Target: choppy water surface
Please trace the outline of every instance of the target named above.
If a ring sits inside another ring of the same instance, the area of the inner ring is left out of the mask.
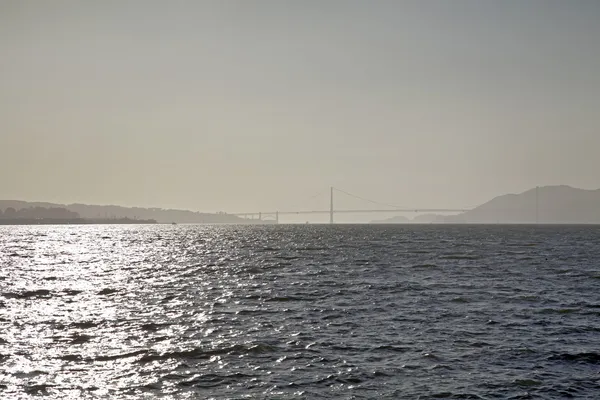
[[[0,227],[0,398],[14,399],[42,396],[54,398],[350,398],[600,398],[600,227],[421,226],[43,226],[39,227]]]

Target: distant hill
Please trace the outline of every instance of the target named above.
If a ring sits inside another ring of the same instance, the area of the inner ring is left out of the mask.
[[[371,221],[371,223],[376,224],[405,224],[410,223],[410,221],[407,217],[403,216],[394,216],[394,217],[386,219],[381,220],[377,220]]]
[[[178,210],[155,208],[143,208],[133,207],[133,208],[109,205],[109,206],[96,205],[74,204],[67,205],[42,202],[30,202],[14,200],[0,200],[0,210],[4,211],[9,208],[18,210],[37,207],[50,208],[63,208],[77,214],[82,218],[89,219],[104,219],[108,218],[115,219],[129,218],[130,219],[155,220],[159,223],[228,223],[233,224],[237,223],[244,224],[242,223],[260,222],[257,220],[246,220],[236,216],[223,213],[203,213],[184,210]]]
[[[416,223],[440,223],[444,222],[444,216],[436,214],[422,214],[413,218],[411,222]]]
[[[563,185],[534,188],[519,194],[507,194],[499,196],[469,211],[457,215],[445,216],[433,214],[425,214],[417,216],[411,220],[403,216],[397,216],[382,220],[377,220],[370,222],[379,224],[410,223],[534,223],[559,224],[600,224],[600,190],[588,190],[575,188]]]
[[[375,224],[400,224],[415,223],[419,224],[434,223],[441,223],[445,222],[444,216],[436,214],[423,214],[415,216],[412,220],[404,216],[396,216],[389,218],[381,220],[376,220],[369,222]]]
[[[444,221],[450,223],[537,223],[543,223],[566,224],[570,223],[585,224],[591,223],[600,224],[600,190],[588,190],[575,188],[564,185],[557,186],[547,186],[531,189],[519,194],[508,194],[497,197],[471,210],[458,215],[445,217]]]

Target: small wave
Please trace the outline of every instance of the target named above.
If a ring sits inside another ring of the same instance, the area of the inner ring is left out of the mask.
[[[450,255],[441,256],[440,259],[453,260],[476,260],[480,258],[480,257],[475,255],[461,254],[454,254]]]
[[[244,309],[233,312],[237,315],[249,315],[267,313],[273,313],[259,308],[255,308],[253,309]],[[226,311],[221,313],[227,314],[231,312],[229,311]]]
[[[524,301],[539,302],[542,298],[538,295],[532,294],[528,294],[530,295],[521,295],[515,298],[520,301]]]
[[[16,253],[12,253],[7,256],[12,257],[29,258],[33,258],[33,256],[31,255],[22,254]]]
[[[75,354],[68,354],[58,357],[58,358],[64,361],[71,361],[76,362],[83,361],[83,357],[81,355]]]
[[[19,299],[25,299],[41,297],[45,298],[50,297],[51,291],[46,289],[40,289],[36,290],[19,292],[6,292],[2,295],[6,298]]]
[[[206,349],[198,348],[187,350],[168,352],[160,354],[156,353],[152,354],[145,354],[138,362],[145,363],[168,359],[183,359],[187,358],[192,359],[208,359],[214,356],[223,355],[239,355],[260,354],[276,352],[277,347],[262,343],[256,343],[258,344],[246,345],[238,344],[231,346],[218,349]]]
[[[425,358],[431,360],[437,360],[437,361],[441,360],[440,357],[437,356],[433,354],[429,353],[425,353],[424,355],[423,353],[423,358]]]
[[[290,296],[283,296],[279,297],[273,297],[265,299],[266,302],[282,302],[299,301],[303,301],[304,299],[296,297]]]
[[[89,342],[93,337],[93,336],[82,334],[74,334],[71,340],[71,344],[81,344]]]
[[[346,384],[359,384],[365,381],[365,380],[359,377],[352,376],[350,377],[341,377],[336,379],[336,381]]]
[[[125,353],[109,355],[101,355],[94,357],[84,357],[78,354],[66,354],[59,357],[58,358],[65,361],[82,362],[82,361],[89,362],[98,362],[113,361],[119,359],[137,357],[143,354],[146,354],[147,350],[139,350],[136,351]]]
[[[161,301],[162,304],[168,303],[169,302],[177,297],[176,295],[167,295],[169,296],[165,296]]]
[[[344,352],[348,352],[352,353],[359,354],[367,350],[367,348],[359,346],[352,345],[346,344],[334,344],[332,345],[326,346],[332,350]]]
[[[82,290],[70,289],[66,289],[61,292],[65,294],[65,295],[72,296],[78,295],[79,294],[83,292]]]
[[[590,333],[600,333],[600,327],[588,326],[575,326],[571,327],[567,327],[560,329],[557,333],[561,335],[585,334]]]
[[[529,387],[538,386],[542,384],[542,382],[538,380],[532,379],[517,379],[513,381],[514,385],[521,387]]]
[[[99,295],[107,295],[115,293],[119,291],[118,289],[109,288],[105,288],[98,292]]]
[[[548,358],[550,360],[562,361],[577,362],[593,364],[600,364],[600,354],[592,352],[585,352],[583,353],[565,353],[553,355]]]
[[[170,372],[162,377],[162,380],[167,380],[178,381],[185,380],[188,376],[186,375],[173,372]],[[179,366],[187,368],[190,367],[186,364],[184,364]]]
[[[436,399],[474,399],[472,400],[479,399],[484,399],[478,395],[470,393],[460,393],[444,392],[440,392],[430,395],[429,398]]]
[[[151,382],[137,387],[138,389],[148,391],[157,391],[161,389],[161,387],[160,383],[156,382]]]
[[[323,378],[317,380],[313,382],[311,382],[311,385],[322,385],[324,384],[328,386],[334,383],[336,379],[336,376],[332,374],[329,375]]]
[[[78,322],[74,322],[70,324],[70,327],[77,329],[87,329],[96,327],[102,324],[104,322],[102,321],[82,321]]]
[[[39,377],[46,376],[50,373],[49,372],[41,370],[33,369],[35,370],[21,371],[15,371],[14,375],[20,378],[34,378]]]
[[[263,247],[265,248],[255,250],[258,252],[272,252],[279,251],[280,249],[272,247]]]
[[[563,314],[568,314],[578,312],[581,310],[578,308],[561,308],[557,310],[558,313]]]
[[[254,376],[246,374],[240,373],[234,373],[232,374],[226,374],[222,375],[218,374],[210,374],[196,375],[190,379],[183,381],[178,383],[179,386],[188,387],[202,387],[207,388],[214,387],[226,384],[230,384],[240,380],[246,380]]]
[[[296,256],[290,256],[283,255],[279,256],[276,256],[273,258],[278,259],[286,260],[288,261],[300,259],[300,257]]]
[[[470,301],[470,300],[464,297],[462,297],[458,296],[460,297],[455,297],[450,300],[451,302],[458,303],[469,303]]]
[[[141,324],[141,329],[148,331],[155,332],[161,329],[171,326],[171,324],[169,323],[147,323],[142,325]]]
[[[137,350],[139,351],[135,351],[126,353],[112,355],[98,356],[92,359],[92,361],[111,361],[119,359],[126,358],[136,357],[138,356],[146,353],[146,350]]]
[[[544,308],[539,311],[539,313],[544,314],[569,314],[578,312],[581,310],[578,308]]]
[[[487,347],[492,346],[490,343],[486,342],[472,342],[468,344],[470,347],[479,348]]]
[[[24,389],[27,394],[31,394],[33,395],[38,394],[47,395],[48,393],[48,389],[53,387],[56,385],[48,384],[36,384],[38,385],[34,385],[26,386]]]
[[[412,350],[408,347],[389,345],[380,345],[370,350],[373,351],[377,351],[396,352],[403,353]]]

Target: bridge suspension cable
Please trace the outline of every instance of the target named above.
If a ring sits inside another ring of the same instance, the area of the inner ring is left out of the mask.
[[[364,201],[374,204],[386,207],[389,207],[398,209],[402,208],[402,207],[386,203],[384,203],[369,199],[359,196],[353,194],[338,188],[333,187],[334,192],[335,191],[340,192],[348,196]]]
[[[274,215],[277,223],[279,220],[279,215],[287,214],[290,215],[313,214],[329,214],[330,218],[330,223],[334,223],[333,219],[334,213],[357,213],[406,212],[442,212],[446,213],[451,212],[464,212],[469,210],[467,209],[437,208],[417,208],[403,207],[373,200],[353,194],[344,190],[335,187],[331,187],[327,190],[330,192],[330,206],[329,210],[319,209],[291,211],[282,211],[243,213],[232,213],[232,215],[244,217],[257,215],[260,221],[264,215]],[[353,198],[383,207],[387,209],[348,209],[334,210],[333,197],[334,192],[338,192]],[[323,195],[324,191],[309,197],[304,201],[311,200]]]

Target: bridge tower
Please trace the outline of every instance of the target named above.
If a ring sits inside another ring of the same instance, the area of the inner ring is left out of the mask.
[[[334,188],[332,187],[330,187],[330,224],[334,224],[334,219],[333,214],[334,216],[333,196],[333,192]]]

